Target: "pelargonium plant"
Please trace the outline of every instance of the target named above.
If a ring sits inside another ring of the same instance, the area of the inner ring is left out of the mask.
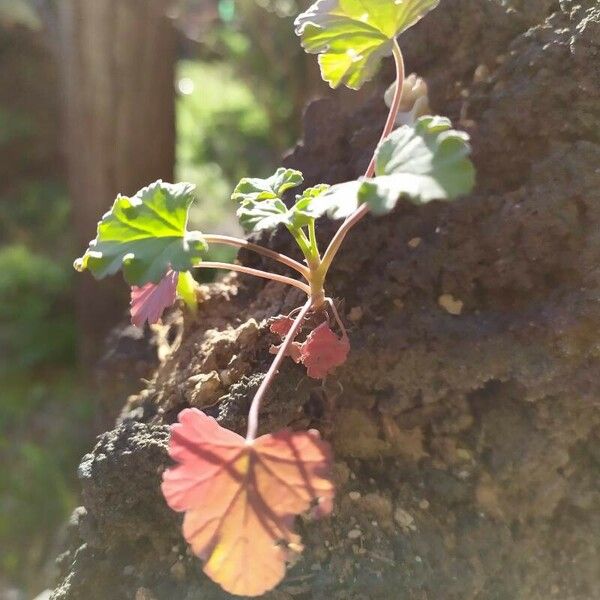
[[[420,205],[434,200],[452,200],[471,191],[475,180],[467,134],[454,130],[447,117],[421,115],[427,101],[420,102],[420,113],[398,114],[404,100],[425,84],[410,78],[405,89],[405,68],[397,37],[437,6],[440,0],[318,0],[295,20],[296,31],[306,52],[317,54],[323,79],[334,88],[344,85],[357,90],[375,75],[384,57],[392,54],[396,67],[396,81],[381,139],[363,178],[336,185],[322,184],[302,190],[303,176],[298,170],[280,168],[268,179],[244,178],[234,190],[233,199],[239,203],[238,217],[245,231],[251,233],[282,227],[288,231],[304,257],[303,263],[246,240],[188,230],[188,213],[193,200],[193,185],[156,182],[131,197],[119,196],[98,225],[97,237],[74,266],[101,278],[121,270],[131,289],[131,317],[137,326],[158,321],[164,310],[179,298],[194,312],[197,304],[197,285],[191,272],[196,268],[227,269],[296,287],[306,294],[306,302],[292,313],[271,319],[271,331],[282,339],[272,350],[276,355],[250,406],[246,438],[225,429],[198,409],[184,409],[173,426],[169,454],[176,464],[164,473],[162,491],[171,509],[184,513],[183,536],[204,563],[204,572],[231,594],[256,597],[275,587],[284,578],[288,561],[303,548],[293,526],[296,515],[309,510],[317,517],[331,513],[334,493],[329,446],[316,431],[300,432],[283,431],[257,437],[259,414],[262,401],[286,356],[305,366],[309,377],[322,380],[346,360],[351,344],[333,300],[326,293],[327,275],[349,231],[369,213],[379,218],[392,211],[400,199]],[[202,261],[210,246],[222,244],[242,248],[287,266],[292,273],[289,277],[244,266]],[[339,227],[324,252],[317,243],[316,224],[322,216],[341,221]],[[284,193],[300,188],[292,203],[284,201]],[[301,333],[319,322],[311,331]]]

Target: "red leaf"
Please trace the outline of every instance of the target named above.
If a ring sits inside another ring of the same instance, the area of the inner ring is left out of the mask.
[[[302,345],[298,342],[292,342],[287,351],[285,356],[289,356],[296,364],[302,362]],[[279,346],[271,345],[268,351],[272,354],[277,354],[281,347],[279,344]]]
[[[302,346],[301,358],[303,363],[307,368],[307,372],[310,378],[323,379],[334,369],[346,361],[350,348],[348,337],[338,338],[325,321],[311,332]]]
[[[173,511],[185,512],[183,534],[195,553],[205,561],[204,572],[230,593],[245,596],[259,596],[276,586],[285,575],[289,552],[301,550],[301,540],[293,530],[294,516],[317,504],[319,514],[327,514],[331,511],[334,491],[330,473],[330,449],[328,444],[320,439],[317,432],[282,432],[263,436],[250,443],[237,434],[220,427],[216,421],[196,409],[186,409],[179,414],[179,424],[173,425],[169,454],[179,464],[167,470],[163,477],[162,492]]]
[[[287,334],[290,330],[295,320],[287,316],[279,316],[272,319],[270,323],[270,331],[275,334],[280,336],[283,339]]]
[[[157,323],[161,317],[165,309],[174,304],[176,299],[176,295],[179,273],[170,269],[158,284],[149,283],[141,287],[132,286],[131,291],[131,300],[130,304],[131,320],[134,325],[141,328],[146,321],[150,324]]]

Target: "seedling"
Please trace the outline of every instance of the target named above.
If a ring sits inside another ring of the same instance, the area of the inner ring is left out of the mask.
[[[310,377],[323,379],[346,360],[351,344],[333,300],[326,293],[327,274],[349,231],[370,212],[377,217],[391,212],[401,198],[419,205],[434,200],[452,200],[471,191],[475,180],[467,134],[453,130],[448,118],[423,115],[395,129],[403,97],[405,67],[397,37],[437,6],[440,0],[319,0],[295,20],[296,30],[307,52],[317,54],[323,78],[334,88],[344,85],[356,90],[375,75],[384,56],[392,54],[396,65],[395,89],[381,139],[363,178],[332,186],[322,184],[299,192],[290,207],[283,195],[303,185],[301,172],[280,167],[269,179],[242,179],[231,196],[239,203],[238,218],[248,233],[285,227],[304,255],[304,263],[245,240],[187,230],[188,212],[193,200],[193,185],[156,182],[130,198],[120,195],[98,225],[97,237],[74,266],[101,278],[121,270],[132,291],[132,320],[137,326],[158,321],[164,309],[180,297],[191,310],[196,311],[196,284],[190,272],[195,268],[227,269],[296,287],[308,296],[304,304],[289,315],[273,318],[270,330],[283,340],[271,349],[276,355],[251,404],[246,439],[221,427],[197,409],[185,409],[172,429],[170,455],[178,464],[165,472],[162,490],[172,510],[185,512],[183,535],[204,563],[204,572],[231,593],[255,597],[273,588],[283,579],[290,554],[301,551],[300,539],[293,531],[294,516],[311,508],[318,516],[331,512],[333,495],[329,446],[314,432],[281,432],[256,438],[261,403],[286,356],[304,364]],[[202,261],[209,246],[220,244],[243,248],[288,266],[295,276],[285,276],[240,265]],[[317,243],[316,222],[325,216],[342,222],[326,249],[322,250]],[[304,342],[297,341],[300,331],[320,316],[322,322],[306,335]]]

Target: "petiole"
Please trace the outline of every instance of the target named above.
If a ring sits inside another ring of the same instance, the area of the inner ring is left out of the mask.
[[[202,235],[208,244],[221,244],[239,248],[243,248],[281,263],[295,270],[301,274],[307,279],[309,275],[309,269],[305,266],[289,257],[269,249],[245,240],[233,237],[222,235],[205,235]]]
[[[245,274],[267,279],[295,287],[310,295],[311,293],[311,288],[310,286],[299,281],[288,277],[252,268],[237,264],[216,262],[208,262],[204,261],[195,266],[197,268],[201,268],[227,270],[239,272]]]
[[[392,132],[400,108],[404,86],[405,74],[405,68],[403,56],[397,40],[395,39],[393,43],[393,54],[396,66],[396,89],[394,97],[380,141],[380,143]],[[369,212],[369,208],[367,204],[363,204],[351,215],[347,218],[338,230],[329,245],[323,258],[321,267],[326,275],[346,236],[353,227]],[[373,156],[365,174],[365,178],[371,178],[375,172],[375,156]]]

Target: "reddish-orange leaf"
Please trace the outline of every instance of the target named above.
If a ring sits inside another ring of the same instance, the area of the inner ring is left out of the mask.
[[[302,360],[302,344],[296,342],[292,342],[288,348],[286,355],[290,357],[295,363],[300,363]],[[282,346],[271,345],[268,351],[272,354],[277,354]]]
[[[283,339],[287,334],[290,330],[295,320],[287,316],[279,316],[273,318],[270,322],[270,331],[275,334],[280,336]]]
[[[146,321],[150,324],[158,323],[165,309],[173,305],[176,299],[176,295],[179,273],[170,269],[158,284],[149,283],[141,287],[132,286],[131,291],[131,318],[132,324],[139,328],[143,327]]]
[[[307,368],[307,372],[310,377],[317,379],[323,379],[334,369],[346,361],[350,348],[349,341],[347,337],[338,338],[327,323],[323,323],[311,332],[302,346],[301,358],[303,363]]]
[[[301,539],[293,530],[294,516],[316,506],[320,516],[331,512],[334,490],[330,472],[331,461],[329,445],[320,439],[317,432],[298,432],[284,431],[263,436],[250,443],[236,433],[220,427],[215,420],[196,409],[186,409],[179,414],[179,423],[173,425],[169,454],[179,464],[166,471],[163,478],[162,491],[170,507],[178,512],[185,512],[183,534],[195,553],[205,561],[204,572],[231,594],[246,596],[259,596],[276,586],[284,577],[290,552],[301,551]]]

